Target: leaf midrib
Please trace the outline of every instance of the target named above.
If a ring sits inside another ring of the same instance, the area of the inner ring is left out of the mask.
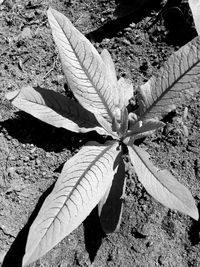
[[[85,175],[88,171],[94,164],[94,162],[96,163],[101,157],[117,143],[117,141],[113,141],[113,144],[106,147],[101,153],[96,156],[95,161],[92,162],[86,169],[81,176],[77,181],[74,187],[70,193],[67,197],[63,204],[59,209],[57,213],[50,224],[45,230],[45,232],[41,238],[40,239],[39,243],[41,243],[44,238],[46,234],[49,230],[50,228],[53,224],[59,215],[61,211],[66,204],[71,198],[74,192],[80,183],[81,183],[82,179],[84,179]]]
[[[54,109],[46,105],[39,103],[37,103],[31,100],[23,99],[24,100],[31,103],[36,104],[40,106],[46,107],[52,110],[53,111],[55,111],[58,115],[62,116],[66,119],[68,119],[63,116],[65,113],[65,112],[58,108],[54,110]],[[86,123],[92,127],[93,128],[98,127],[102,128],[102,126],[100,125],[95,125],[91,122],[90,121],[85,119],[85,117],[84,117],[80,119],[81,122]],[[68,112],[70,118],[71,115],[71,118],[75,118],[76,121],[76,117],[76,116],[72,114],[71,110],[70,112]],[[77,127],[84,128],[84,126],[83,126],[79,126]],[[64,114],[59,114],[59,112],[63,113]],[[71,121],[75,123],[77,123],[73,121],[73,120]],[[96,119],[97,123],[99,122]],[[89,112],[91,111],[86,110]],[[19,95],[18,93],[17,97]],[[78,119],[77,119],[78,121],[80,120]],[[87,128],[86,125],[85,128]],[[83,106],[82,108],[84,108]]]
[[[62,31],[64,35],[68,41],[75,55],[77,60],[82,68],[88,79],[92,85],[96,92],[99,96],[101,100],[103,105],[104,105],[109,116],[112,122],[112,120],[113,116],[111,111],[104,97],[101,92],[96,90],[96,87],[92,79],[91,80],[91,76],[87,70],[83,65],[79,58],[77,53],[73,46],[71,41],[71,37],[67,37],[63,29],[62,25],[60,25],[60,24],[55,18],[54,16],[54,18]],[[105,65],[103,61],[102,60],[102,64],[104,64]],[[71,29],[70,31],[70,36],[71,34]],[[70,23],[72,22],[68,22],[66,23]],[[75,34],[77,34],[76,32]],[[79,42],[78,40],[77,42]],[[93,59],[94,61],[94,58]],[[107,77],[106,78],[107,80]],[[114,106],[114,103],[113,104]]]
[[[144,119],[152,109],[156,107],[157,103],[163,98],[163,96],[167,94],[176,84],[177,83],[194,68],[196,68],[194,67],[200,63],[200,60],[196,60],[198,61],[195,63],[190,67],[182,74],[168,87],[167,88],[166,90],[162,92],[158,98],[151,104],[141,116],[140,118]],[[157,83],[157,79],[160,79],[161,78],[160,74],[159,77],[151,77],[155,79],[155,84]],[[165,67],[164,65],[163,69]],[[188,55],[190,52],[189,50],[189,52]],[[155,113],[154,115],[156,116]],[[191,50],[191,47],[190,48]]]
[[[142,162],[145,167],[146,167],[153,177],[155,177],[158,182],[166,189],[181,202],[182,202],[180,198],[178,196],[174,195],[174,193],[163,184],[157,177],[157,176],[154,175],[154,171],[150,168],[149,170],[148,166],[149,165],[144,162],[146,161],[144,161],[142,156],[140,156],[140,155],[134,147],[133,148],[133,149]],[[156,168],[151,162],[149,163],[153,165],[151,166]]]

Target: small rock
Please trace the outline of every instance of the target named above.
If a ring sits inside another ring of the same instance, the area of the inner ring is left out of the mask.
[[[28,38],[26,39],[32,38],[32,34],[30,28],[29,27],[25,27],[21,33],[20,35],[21,39],[25,39]]]
[[[50,158],[51,157],[51,153],[47,152],[46,155],[47,158]]]
[[[132,31],[132,29],[133,28],[130,27],[126,28],[126,31]]]
[[[25,156],[23,160],[25,162],[27,162],[31,159],[27,156]]]
[[[131,45],[130,41],[126,40],[128,39],[124,39],[123,38],[122,43],[129,46]]]
[[[19,174],[19,175],[23,173],[24,171],[23,167],[19,167],[16,169],[16,173]]]
[[[40,164],[41,166],[41,160],[37,158],[35,161],[37,163],[35,164],[39,166]]]
[[[16,168],[15,167],[11,167],[7,169],[8,175],[9,173],[10,178],[17,178],[18,176],[18,174],[16,172]]]
[[[131,28],[135,28],[136,24],[135,23],[131,23],[130,26]]]
[[[36,151],[36,147],[35,147],[31,149],[30,152],[32,154]]]
[[[106,38],[104,40],[103,38],[103,43],[106,44],[110,42],[110,39]]]
[[[13,155],[10,155],[9,158],[10,161],[15,161],[16,159],[17,158]]]

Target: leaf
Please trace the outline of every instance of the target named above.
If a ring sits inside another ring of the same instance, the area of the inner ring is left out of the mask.
[[[105,118],[108,122],[112,123],[113,114],[116,104],[120,101],[117,98],[117,89],[110,84],[109,74],[107,76],[107,69],[101,57],[93,46],[72,24],[65,16],[53,9],[48,9],[48,19],[51,27],[54,40],[58,48],[61,60],[63,70],[70,88],[74,95],[84,108],[95,114],[99,114]]]
[[[59,128],[61,127],[74,132],[81,132],[83,133],[95,130],[100,134],[108,134],[100,126],[97,120],[93,114],[86,110],[78,103],[56,92],[38,87],[34,88],[30,86],[6,94],[6,98],[11,101],[13,105],[22,110],[41,120],[42,121]]]
[[[107,69],[107,73],[113,86],[116,87],[117,87],[118,92],[119,104],[119,108],[121,108],[121,109],[125,107],[129,104],[129,100],[133,97],[133,86],[131,80],[127,79],[126,79],[122,77],[117,81],[116,71],[115,70],[115,66],[111,57],[110,53],[105,49],[104,49],[101,54],[101,56],[105,64]]]
[[[149,157],[150,157],[148,153],[142,149],[130,143],[128,145],[128,149],[131,161],[137,174],[139,180],[143,185],[149,194],[153,197],[158,201],[169,208],[178,210],[190,216],[196,220],[198,220],[199,215],[198,214],[198,210],[195,204],[195,202],[189,190],[181,184],[173,177],[169,171],[165,170],[159,170],[150,162]]]
[[[23,261],[23,266],[27,265],[41,257],[79,226],[92,210],[99,202],[112,182],[115,173],[118,166],[117,157],[120,152],[117,142],[112,141],[102,145],[95,142],[89,143],[79,151],[76,155],[66,162],[51,194],[46,199],[43,205],[31,227],[29,233]]]
[[[200,71],[199,73],[200,65],[200,37],[197,37],[181,48],[175,53],[171,56],[165,64],[160,70],[157,76],[153,76],[149,81],[140,87],[138,91],[139,97],[140,114],[143,119],[156,118],[160,119],[172,110],[178,105],[182,103],[200,90]]]
[[[189,5],[192,12],[193,17],[195,25],[198,35],[200,35],[200,0],[188,0]]]
[[[122,76],[118,81],[119,98],[120,100],[120,108],[122,108],[128,106],[129,102],[129,101],[133,96],[133,86],[131,80],[123,78]]]
[[[132,126],[130,121],[129,123],[130,125],[130,129],[127,133],[126,137],[129,136],[133,136],[135,140],[142,137],[147,136],[153,132],[154,131],[159,129],[160,128],[164,127],[165,123],[162,122],[154,119],[146,119],[148,120],[134,122]]]
[[[118,230],[120,226],[122,212],[123,206],[123,196],[125,191],[126,183],[125,170],[125,166],[121,154],[119,154],[118,157],[119,159],[117,160],[118,166],[112,183],[108,189],[106,193],[99,203],[98,205],[98,209],[101,225],[103,230],[106,234],[111,233]]]
[[[113,139],[119,140],[119,137],[116,131],[115,132],[112,126],[112,124],[111,124],[100,115],[95,114],[95,116],[97,120],[102,127],[105,131],[105,133],[108,133],[106,134],[112,136]]]
[[[112,84],[112,86],[117,87],[117,77],[114,63],[110,54],[108,51],[109,50],[103,49],[102,53],[101,51],[101,56],[105,64],[105,66],[107,70],[107,75],[109,76],[110,80],[110,81]]]

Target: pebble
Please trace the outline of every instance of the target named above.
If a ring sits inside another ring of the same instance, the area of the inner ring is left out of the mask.
[[[122,42],[123,44],[131,46],[129,45],[131,45],[130,41],[126,40],[128,39],[123,39]]]
[[[135,28],[136,24],[135,23],[131,23],[130,26],[131,28]]]
[[[27,156],[25,156],[23,160],[25,162],[27,162],[31,159]]]
[[[30,152],[32,154],[36,151],[36,147],[35,147],[31,149]]]
[[[132,31],[132,29],[133,28],[130,27],[126,28],[126,31]]]
[[[30,28],[29,27],[25,27],[21,33],[20,35],[21,39],[25,39],[28,38],[26,39],[32,38],[32,33]]]
[[[39,166],[40,164],[41,166],[41,160],[37,158],[35,161],[37,163],[35,164]]]
[[[51,153],[47,152],[46,155],[47,158],[50,158],[51,157]]]
[[[110,42],[110,39],[106,38],[104,39],[103,40],[104,45],[105,44]]]
[[[10,178],[17,178],[18,176],[18,174],[16,172],[16,168],[14,167],[10,167],[7,169],[8,175],[9,173]]]
[[[18,174],[22,174],[24,171],[23,167],[19,167],[18,169],[17,167],[16,173]]]

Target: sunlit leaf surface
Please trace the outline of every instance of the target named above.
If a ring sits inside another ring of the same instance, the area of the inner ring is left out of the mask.
[[[161,118],[168,113],[185,100],[189,98],[200,90],[200,37],[196,37],[196,38],[178,50],[177,52],[170,56],[168,60],[160,70],[157,76],[153,76],[149,81],[140,87],[139,91],[139,95],[140,115],[144,118]]]
[[[100,55],[93,46],[72,24],[65,16],[53,9],[48,9],[48,17],[54,40],[58,48],[64,73],[67,79],[70,88],[81,105],[88,110],[97,114],[101,114],[107,121],[112,122],[113,114],[115,107],[119,100],[117,97],[117,89],[110,84],[109,75],[107,75],[107,69]]]
[[[155,198],[158,201],[164,205],[172,209],[175,209],[184,213],[188,215],[197,220],[199,216],[197,206],[196,208],[195,202],[190,192],[186,187],[181,184],[173,177],[169,171],[165,170],[159,170],[150,162],[148,153],[142,149],[132,144],[128,144],[128,149],[130,158],[135,170],[139,180],[145,188],[149,194]]]
[[[11,101],[13,105],[22,110],[30,114],[38,119],[51,125],[59,128],[61,127],[74,132],[88,132],[94,130],[101,134],[106,134],[105,130],[100,126],[94,115],[90,112],[86,110],[78,103],[73,100],[66,97],[56,92],[38,87],[32,88],[34,87],[29,86],[21,89],[22,90],[11,92],[6,94],[6,98]]]
[[[27,242],[25,255],[23,261],[24,265],[32,262],[39,258],[47,252],[82,223],[82,222],[99,202],[106,192],[112,182],[115,173],[118,166],[117,157],[120,151],[118,148],[118,143],[113,141],[103,145],[101,145],[95,142],[89,143],[84,147],[73,157],[65,164],[52,192],[46,199],[30,229]]]

